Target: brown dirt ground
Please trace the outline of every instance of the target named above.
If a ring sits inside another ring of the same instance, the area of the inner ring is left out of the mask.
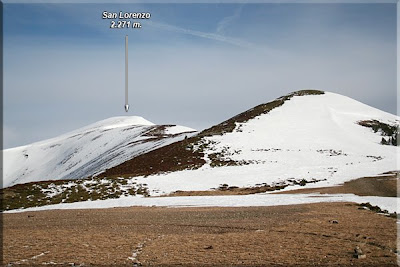
[[[260,187],[249,187],[237,188],[222,190],[218,189],[214,190],[194,191],[176,191],[166,195],[162,195],[161,197],[177,196],[202,196],[223,195],[244,195],[262,193],[275,190],[270,187],[262,186],[258,186]]]
[[[399,178],[397,173],[389,173],[385,176],[365,177],[346,182],[342,185],[331,187],[309,188],[300,189],[284,191],[282,192],[277,189],[263,186],[257,187],[251,187],[237,188],[222,190],[190,191],[177,191],[165,196],[199,196],[222,195],[243,195],[260,193],[275,190],[274,194],[316,193],[327,194],[352,193],[361,196],[374,196],[397,197],[397,182]]]
[[[386,176],[371,177],[367,177],[361,178],[346,182],[342,185],[333,187],[329,187],[315,188],[292,190],[281,192],[273,193],[276,194],[282,194],[305,193],[312,193],[331,194],[348,193],[352,193],[361,196],[374,196],[393,197],[397,197],[397,182],[399,178],[396,174],[390,174]]]
[[[3,263],[34,265],[49,263],[67,265],[71,263],[89,266],[133,266],[135,262],[142,265],[223,266],[308,266],[312,265],[329,266],[396,266],[396,219],[359,208],[355,203],[318,203],[286,206],[234,208],[178,208],[140,207],[88,210],[64,210],[3,214]],[[356,259],[352,257],[353,251],[357,245],[368,255],[365,259]],[[337,224],[331,220],[338,220]],[[133,253],[138,253],[134,258]]]

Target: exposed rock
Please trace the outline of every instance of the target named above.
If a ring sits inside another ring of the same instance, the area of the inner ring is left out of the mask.
[[[366,258],[366,255],[364,254],[359,246],[356,246],[355,250],[354,248],[354,252],[353,257],[356,258],[361,259]]]

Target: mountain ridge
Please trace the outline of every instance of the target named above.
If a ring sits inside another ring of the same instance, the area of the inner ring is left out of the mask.
[[[388,138],[383,131],[376,131],[361,122],[375,119],[382,125],[388,125],[392,128],[399,124],[399,117],[379,110],[347,97],[332,93],[315,90],[305,90],[288,94],[270,102],[259,105],[186,139],[139,156],[105,171],[98,177],[139,177],[138,181],[170,189],[162,192],[167,193],[173,188],[167,185],[169,177],[173,177],[170,183],[176,185],[172,180],[181,181],[187,177],[188,184],[196,184],[196,190],[204,190],[215,188],[224,183],[237,186],[254,186],[248,176],[257,176],[255,169],[271,172],[269,182],[297,178],[324,180],[336,184],[353,178],[376,174],[397,169],[394,160],[398,147],[382,146],[380,138]],[[202,181],[208,186],[201,185],[201,179],[196,177],[209,174],[222,183]],[[236,178],[229,181],[228,173],[234,169],[242,170],[240,176],[243,180]],[[304,169],[298,175],[293,171],[278,171],[291,167]],[[174,190],[193,190],[188,186],[178,185]],[[352,167],[360,164],[360,172]],[[314,164],[307,157],[318,159]],[[304,171],[309,165],[314,171]],[[344,172],[342,177],[336,174]]]
[[[66,135],[76,141],[82,138],[81,148],[92,148],[91,152],[101,149],[100,144],[115,141],[96,158],[103,162],[107,162],[118,156],[120,163],[105,165],[93,164],[93,175],[60,176],[46,177],[39,181],[28,181],[7,187],[4,192],[6,210],[55,204],[99,200],[137,196],[144,196],[205,194],[210,195],[228,190],[232,194],[250,194],[266,192],[329,187],[362,177],[374,176],[378,177],[385,172],[396,170],[396,155],[400,155],[398,147],[393,145],[393,137],[397,135],[400,118],[361,103],[345,96],[327,92],[306,90],[292,93],[266,103],[254,107],[199,133],[188,131],[192,129],[183,126],[163,125],[155,125],[147,121],[139,125],[129,125],[124,118],[112,118],[79,129]],[[76,152],[71,151],[58,159],[64,168],[73,162]],[[97,137],[103,130],[107,135],[111,134],[112,138]],[[65,139],[64,148],[69,148],[68,138]],[[48,148],[58,143],[43,145]],[[20,161],[25,156],[19,152]],[[43,172],[52,170],[43,168]]]
[[[84,178],[101,172],[134,156],[181,139],[196,131],[188,127],[173,125],[156,125],[138,116],[120,116],[99,121],[59,136],[27,145],[4,150],[4,173],[3,186],[6,187],[18,183],[52,180]]]
[[[112,131],[124,132],[137,131],[141,133],[124,137],[124,147],[119,144],[109,147],[108,153],[119,156],[124,154],[124,148],[138,145],[142,145],[149,141],[154,141],[154,147],[144,148],[137,153],[128,153],[116,163],[95,165],[90,159],[88,164],[93,166],[92,170],[59,175],[48,175],[39,179],[19,179],[19,183],[51,180],[70,179],[79,179],[93,176],[100,177],[130,177],[155,175],[172,173],[178,171],[229,166],[256,165],[266,161],[262,158],[252,159],[238,157],[244,147],[231,151],[228,145],[221,149],[221,145],[227,137],[234,135],[238,138],[235,142],[243,143],[247,139],[261,138],[247,133],[241,133],[243,129],[261,119],[273,117],[284,110],[288,103],[297,105],[286,116],[316,107],[316,111],[326,115],[327,120],[336,125],[335,131],[340,130],[342,122],[336,118],[344,115],[349,116],[353,113],[360,118],[351,122],[359,127],[371,130],[389,140],[381,129],[393,129],[399,122],[398,117],[373,108],[347,97],[318,90],[302,90],[285,95],[266,103],[258,105],[231,118],[195,134],[193,129],[184,126],[162,125],[156,125],[138,116],[125,116],[109,118],[78,129],[54,138],[34,143],[30,145],[14,148],[20,151],[26,159],[30,157],[29,153],[24,152],[28,146],[37,145],[42,146],[50,141],[54,143],[48,147],[56,147],[61,145],[56,142],[61,138],[68,139],[72,138],[79,139],[83,138],[82,147],[91,146],[102,133]],[[257,130],[268,134],[283,123],[286,117],[283,117],[273,123],[266,124]],[[71,150],[58,161],[57,165],[66,165],[79,151]],[[306,131],[308,127],[314,127],[305,115],[293,123],[303,122],[307,125],[299,125],[298,129]],[[275,143],[270,143],[271,147],[255,147],[253,152],[270,151],[279,151],[279,148],[273,147]],[[13,167],[6,164],[10,149],[6,150],[5,181],[10,180],[10,175],[6,172]],[[106,162],[113,157],[99,153],[96,161]],[[379,118],[391,118],[391,125],[380,122]],[[295,104],[304,97],[311,98],[306,104]],[[334,154],[342,153],[330,148],[328,149],[320,149],[321,153],[332,150]],[[274,135],[272,139],[281,143],[279,136]],[[121,138],[121,133],[117,134],[113,139]],[[310,133],[302,138],[308,138],[315,133]],[[346,138],[357,139],[347,134]],[[166,137],[173,138],[164,143]],[[19,176],[26,176],[25,172],[21,172]],[[291,124],[284,127],[293,128]],[[16,183],[8,182],[6,186]],[[333,104],[328,99],[334,99]],[[350,126],[347,122],[344,128]],[[341,104],[345,108],[342,112]],[[92,136],[88,140],[85,136]],[[357,108],[363,110],[357,112]],[[311,112],[308,116],[314,116]],[[317,131],[323,131],[323,127]],[[358,106],[354,110],[353,106]],[[371,145],[370,141],[366,142]]]

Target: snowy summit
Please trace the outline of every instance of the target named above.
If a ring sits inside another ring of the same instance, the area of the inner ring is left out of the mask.
[[[231,186],[244,187],[266,184],[270,185],[289,184],[293,181],[309,182],[306,187],[316,187],[337,185],[350,180],[396,170],[396,157],[399,153],[399,147],[394,145],[400,118],[339,94],[313,90],[305,90],[292,93],[243,112],[188,139],[139,156],[105,172],[101,176],[106,176],[130,174],[140,183],[147,183],[151,194],[167,194],[178,190],[185,191],[208,190],[219,187],[224,184]],[[147,165],[139,164],[146,161]]]
[[[24,183],[38,181],[83,178],[91,176],[117,165],[138,155],[182,139],[196,131],[187,127],[172,125],[156,125],[141,117],[135,116],[123,116],[106,119],[57,137],[28,145],[4,150],[4,166],[3,187]]]

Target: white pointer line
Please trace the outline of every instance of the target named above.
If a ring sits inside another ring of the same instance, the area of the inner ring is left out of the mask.
[[[125,38],[125,106],[125,110],[127,113],[129,109],[128,98],[128,35],[126,35]]]

